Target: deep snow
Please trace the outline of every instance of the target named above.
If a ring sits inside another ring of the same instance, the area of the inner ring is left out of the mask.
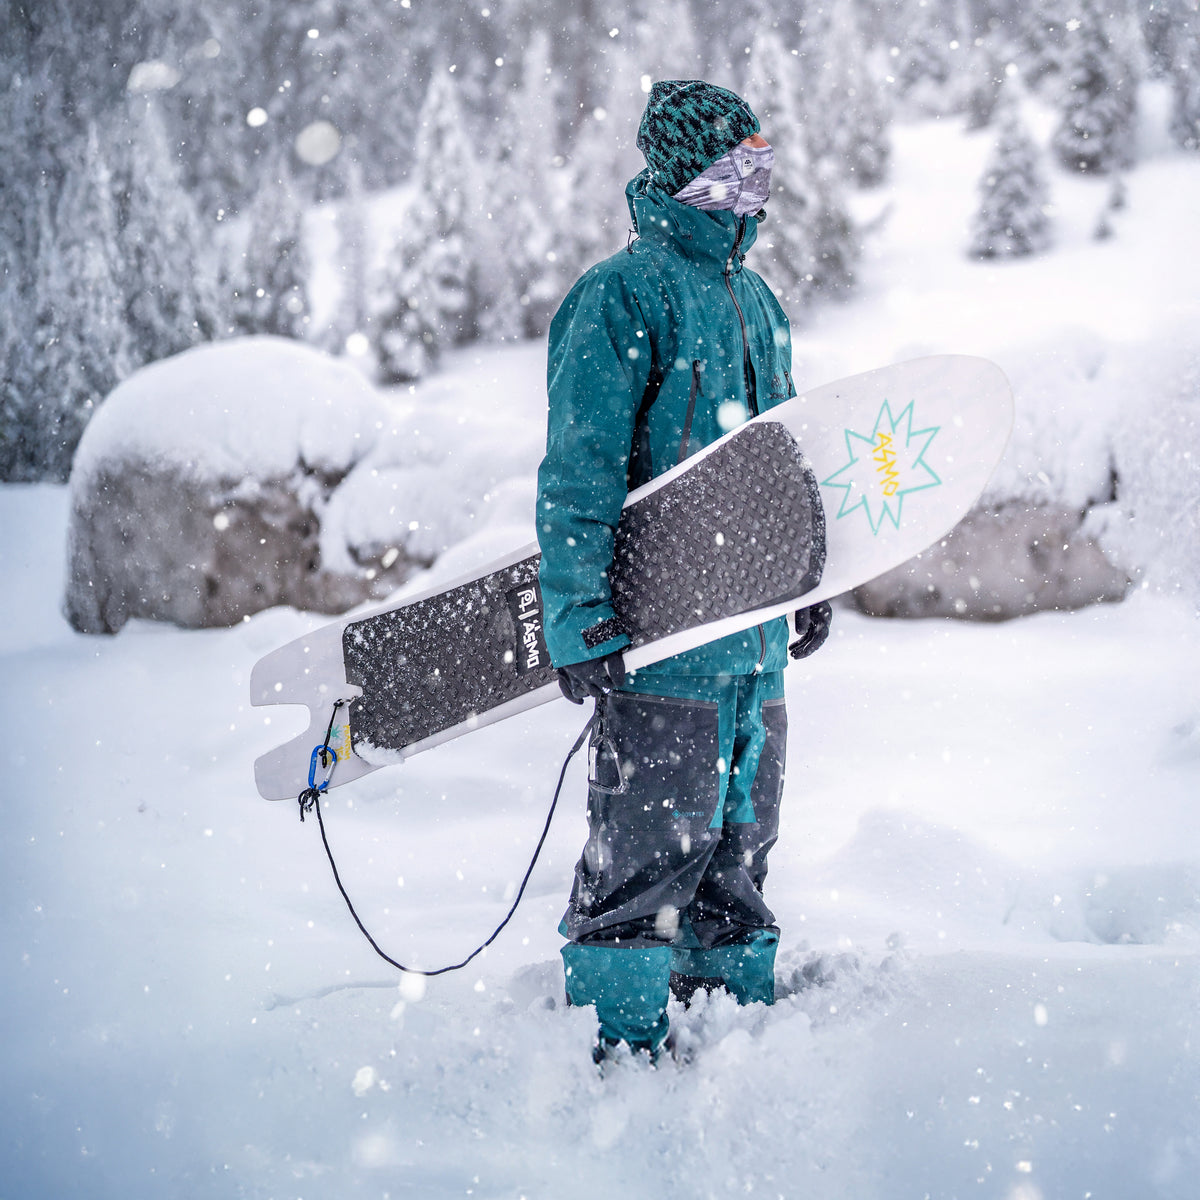
[[[0,490],[6,587],[0,597],[0,718],[6,731],[0,982],[6,1033],[0,1048],[0,1199],[176,1197],[665,1198],[752,1197],[1192,1200],[1200,1164],[1200,651],[1193,595],[1163,566],[1122,605],[996,625],[878,622],[839,611],[829,647],[788,673],[791,726],[784,824],[767,891],[784,931],[775,1008],[720,1003],[674,1016],[692,1063],[594,1074],[589,1013],[562,1007],[556,930],[585,828],[578,763],[523,906],[496,945],[465,972],[423,984],[392,973],[360,938],[335,891],[313,822],[254,795],[252,759],[301,725],[247,705],[248,672],[256,658],[322,620],[287,610],[265,611],[232,630],[187,632],[135,622],[113,639],[75,636],[58,615],[66,508],[62,488],[9,486]],[[1196,311],[1192,282],[1149,273],[1195,246],[1200,162],[1162,154],[1130,176],[1131,207],[1115,240],[1096,246],[1078,232],[1100,192],[1058,176],[1060,250],[1032,264],[972,265],[953,241],[987,145],[944,122],[898,130],[893,219],[876,241],[858,302],[825,311],[797,337],[798,375],[812,383],[920,351],[984,352],[1007,364],[1004,347],[1092,338],[1104,351]],[[497,923],[528,860],[562,759],[585,714],[560,702],[443,747],[335,793],[324,805],[331,841],[365,919],[393,954],[427,968],[464,955]],[[475,403],[491,417],[479,436],[533,444],[541,355],[525,348],[462,354],[403,405]],[[497,490],[497,516],[437,564],[443,578],[528,537],[519,523],[531,481],[520,472]],[[911,210],[924,194],[944,197],[940,237]]]

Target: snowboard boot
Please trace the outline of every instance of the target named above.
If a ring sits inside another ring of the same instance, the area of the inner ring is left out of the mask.
[[[697,995],[710,996],[715,992],[727,990],[724,980],[716,976],[707,977],[679,973],[673,970],[670,977],[670,994],[686,1007],[690,1006]]]

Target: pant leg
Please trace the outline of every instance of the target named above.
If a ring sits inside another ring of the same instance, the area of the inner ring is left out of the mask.
[[[692,901],[720,837],[719,817],[724,777],[718,769],[722,724],[718,700],[614,692],[598,701],[600,719],[589,746],[588,839],[576,869],[574,886],[561,929],[571,942],[562,949],[569,1002],[595,1005],[602,1035],[653,1048],[665,1035],[673,943],[679,931],[680,914]]]
[[[678,929],[678,913],[691,902],[720,836],[718,812],[723,798],[722,778],[716,769],[720,753],[720,718],[718,701],[614,692],[598,700],[600,720],[589,744],[588,839],[576,868],[574,885],[564,921],[564,933],[574,943],[651,947],[671,944]]]
[[[758,1000],[771,1003],[774,995],[774,960],[779,931],[762,895],[767,869],[767,857],[778,836],[779,810],[785,763],[787,722],[781,673],[739,678],[728,789],[723,801],[720,837],[685,915],[690,945],[677,949],[672,968],[677,974],[702,979],[721,979],[742,1004]]]

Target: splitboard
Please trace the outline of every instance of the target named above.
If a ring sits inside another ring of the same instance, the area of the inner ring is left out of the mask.
[[[940,355],[887,367],[814,389],[771,409],[628,496],[618,531],[612,578],[614,607],[633,634],[626,665],[640,667],[853,588],[907,560],[948,533],[978,498],[1004,450],[1012,423],[1012,395],[1000,369],[983,359]],[[332,787],[560,695],[542,638],[537,546],[531,544],[473,575],[373,614],[333,623],[276,650],[257,663],[250,679],[253,704],[306,704],[311,712],[309,730],[257,760],[257,789],[267,799],[294,798],[308,784],[310,753],[326,738],[339,756]]]

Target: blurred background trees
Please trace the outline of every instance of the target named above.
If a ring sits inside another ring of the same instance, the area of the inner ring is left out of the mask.
[[[809,307],[851,292],[861,236],[852,215],[854,193],[887,182],[892,119],[963,114],[977,127],[990,123],[1007,67],[1060,115],[1052,151],[1069,170],[1115,174],[1132,165],[1138,82],[1151,75],[1171,83],[1171,136],[1184,149],[1200,148],[1200,29],[1196,1],[906,0],[571,0],[446,0],[316,0],[264,5],[241,0],[8,0],[0,47],[0,309],[0,480],[64,479],[81,429],[112,386],[136,367],[200,342],[243,333],[272,333],[364,355],[383,382],[418,378],[452,345],[539,336],[573,278],[593,261],[624,246],[629,225],[622,185],[642,165],[633,137],[651,79],[701,76],[747,92],[778,145],[777,189],[755,258],[799,323]],[[1009,111],[1005,161],[991,175],[1006,182],[1003,203],[1034,218],[1041,173],[1027,162]],[[323,210],[335,295],[315,320],[312,224]],[[1006,224],[979,236],[996,248]],[[991,219],[1007,220],[993,195]]]

